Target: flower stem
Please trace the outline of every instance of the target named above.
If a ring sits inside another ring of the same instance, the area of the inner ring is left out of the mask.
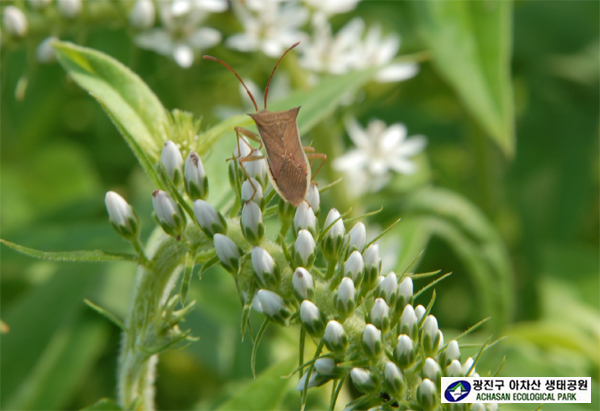
[[[181,266],[185,259],[187,249],[178,241],[159,232],[155,232],[149,246],[155,249],[151,256],[153,264],[149,267],[140,265],[138,271],[128,315],[125,322],[126,331],[123,332],[122,337],[118,367],[118,403],[124,409],[129,409],[133,404],[136,410],[154,411],[154,390],[155,370],[159,355],[149,353],[169,342],[168,331],[163,328],[163,311],[168,299],[181,271]]]

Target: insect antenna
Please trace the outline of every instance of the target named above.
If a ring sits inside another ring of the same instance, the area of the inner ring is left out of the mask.
[[[252,101],[257,112],[259,111],[257,104],[254,97],[253,96],[241,78],[234,69],[229,66],[228,64],[223,61],[212,56],[206,55],[204,55],[203,58],[208,60],[215,61],[220,63],[229,69],[238,79],[247,92]],[[293,46],[292,47],[292,48],[296,46],[297,44]],[[265,107],[266,109],[266,104]]]
[[[275,66],[270,77],[265,90],[264,101],[264,108],[266,111],[267,107],[267,97],[269,89],[269,86],[275,72],[279,64],[285,55],[291,50],[300,44],[300,42],[297,42],[284,52],[283,54]]]

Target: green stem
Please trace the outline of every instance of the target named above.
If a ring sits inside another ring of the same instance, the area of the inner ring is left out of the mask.
[[[336,264],[335,262],[328,262],[328,265],[325,279],[328,280],[330,280],[333,276],[335,272]]]
[[[149,268],[150,267],[150,263],[144,252],[143,247],[139,238],[139,237],[132,241],[132,244],[140,259],[141,264],[144,265]]]
[[[153,262],[152,270],[145,266],[139,266],[136,281],[128,314],[125,321],[125,327],[128,331],[122,333],[122,337],[118,367],[118,401],[123,410],[135,405],[135,410],[154,411],[154,388],[155,370],[158,359],[158,354],[148,355],[151,351],[169,341],[162,326],[162,312],[181,271],[180,267],[184,260],[187,250],[181,243],[170,237],[166,237],[161,233],[154,236],[154,243],[158,242],[155,251],[151,257]]]

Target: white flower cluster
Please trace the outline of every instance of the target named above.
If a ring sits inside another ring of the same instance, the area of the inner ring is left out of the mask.
[[[375,77],[377,81],[385,82],[406,80],[417,74],[418,66],[411,63],[391,64],[400,47],[400,37],[394,33],[383,37],[381,26],[377,25],[371,26],[365,33],[365,21],[360,18],[354,18],[334,35],[328,20],[331,15],[352,11],[360,0],[304,0],[305,4],[275,0],[249,0],[234,3],[234,11],[244,29],[242,33],[235,34],[227,39],[226,46],[245,52],[260,51],[271,57],[278,57],[290,45],[298,41],[303,41],[299,49],[302,55],[299,62],[301,66],[317,74],[342,74],[371,67],[378,67],[382,69]],[[301,30],[309,25],[310,34]]]
[[[398,275],[392,271],[383,276],[378,242],[368,242],[366,225],[359,221],[347,232],[342,215],[334,208],[330,209],[321,227],[318,219],[321,209],[320,195],[316,184],[311,184],[305,200],[295,208],[281,198],[278,205],[269,206],[276,193],[269,184],[267,164],[264,158],[246,163],[245,172],[241,171],[241,157],[251,157],[255,152],[243,137],[236,145],[229,172],[231,186],[236,191],[239,225],[226,220],[207,200],[209,182],[198,153],[190,150],[185,161],[177,145],[170,141],[165,142],[161,155],[162,173],[174,187],[182,187],[193,204],[191,208],[182,200],[183,192],[174,198],[164,191],[156,190],[152,199],[157,221],[166,233],[179,240],[188,230],[186,212],[213,244],[217,261],[233,275],[246,306],[264,314],[269,321],[285,326],[299,324],[318,345],[314,360],[300,366],[305,370],[296,387],[305,396],[307,389],[332,381],[338,383],[348,377],[356,388],[364,394],[354,405],[359,407],[369,401],[381,401],[377,405],[388,405],[409,399],[425,410],[436,409],[440,406],[438,389],[442,376],[478,376],[473,357],[461,362],[460,344],[454,339],[446,345],[437,320],[423,305],[414,305],[413,280],[409,274]],[[138,220],[129,204],[113,191],[105,197],[111,225],[126,239],[136,240],[139,232]],[[264,218],[278,213],[282,227],[278,244],[267,239]],[[285,240],[291,227],[293,239],[288,245]],[[472,410],[486,409],[474,403]]]
[[[164,55],[172,57],[178,65],[184,68],[190,67],[194,63],[195,53],[209,48],[221,42],[222,36],[218,30],[201,26],[210,13],[227,11],[228,4],[226,0],[174,0],[170,2],[160,2],[159,15],[162,24],[162,28],[151,28],[137,35],[134,41],[139,47],[151,50]],[[151,0],[138,0],[131,11],[130,18],[132,25],[142,28],[151,27],[154,22],[154,6]]]
[[[390,172],[395,172],[401,174],[412,174],[416,172],[416,164],[410,159],[420,153],[426,147],[426,140],[424,136],[414,136],[407,139],[407,130],[404,125],[398,123],[388,127],[382,120],[372,120],[366,129],[362,128],[355,118],[346,118],[346,129],[349,136],[356,147],[344,155],[334,160],[333,167],[347,175],[347,188],[351,195],[357,197],[367,192],[376,192],[385,186],[391,178]]]

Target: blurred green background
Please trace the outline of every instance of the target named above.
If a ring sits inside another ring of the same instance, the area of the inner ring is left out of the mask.
[[[369,86],[375,98],[361,108],[359,120],[364,124],[372,117],[406,124],[410,134],[425,134],[429,141],[427,149],[434,184],[462,194],[479,207],[499,231],[509,251],[515,279],[514,321],[501,334],[510,337],[485,355],[477,370],[495,370],[506,355],[502,376],[592,376],[594,383],[593,404],[547,406],[543,409],[599,409],[598,378],[600,360],[599,173],[599,3],[581,1],[515,2],[514,6],[512,70],[516,119],[516,155],[507,159],[470,117],[457,97],[428,61],[422,64],[420,75],[404,83]],[[119,252],[125,245],[109,226],[103,201],[106,190],[117,190],[135,207],[147,235],[153,224],[150,218],[152,186],[112,124],[95,101],[69,79],[59,65],[33,67],[23,49],[2,54],[1,126],[1,208],[2,238],[34,248],[49,250],[102,249]],[[119,330],[83,305],[85,297],[124,317],[136,268],[129,264],[61,264],[32,260],[2,247],[1,310],[10,332],[1,336],[2,409],[78,409],[114,394]],[[192,283],[191,295],[199,304],[186,323],[201,339],[184,350],[174,350],[162,355],[158,370],[157,404],[160,409],[212,409],[243,389],[250,379],[250,341],[240,342],[239,327],[241,311],[232,280],[217,267]],[[168,109],[185,109],[203,118],[203,129],[217,122],[214,105],[241,105],[237,85],[225,70],[202,62],[187,70],[156,54],[133,47],[126,31],[105,27],[91,32],[84,44],[115,57],[141,76]],[[465,329],[482,318],[463,264],[446,241],[433,237],[417,271],[454,271],[454,275],[436,287],[438,296],[434,312],[443,331]],[[332,23],[341,25],[353,14],[401,33],[403,54],[427,49],[412,2],[363,2],[351,15],[337,16]],[[260,372],[273,363],[272,376],[289,372],[290,364],[278,362],[295,356],[298,330],[271,327],[259,350],[257,368]],[[243,55],[219,47],[218,53],[247,76],[263,81],[274,62],[259,54],[250,63]],[[275,397],[284,399],[285,408],[298,407],[298,396],[285,390],[292,382],[267,377]],[[26,72],[30,83],[23,102],[14,99],[17,81]],[[213,26],[223,23],[225,36],[239,30],[222,14]],[[393,200],[387,199],[386,215],[399,216]],[[323,196],[324,210],[335,204],[332,196]],[[319,396],[308,396],[319,407]],[[518,409],[535,409],[532,403]],[[257,404],[260,409],[274,403]]]

